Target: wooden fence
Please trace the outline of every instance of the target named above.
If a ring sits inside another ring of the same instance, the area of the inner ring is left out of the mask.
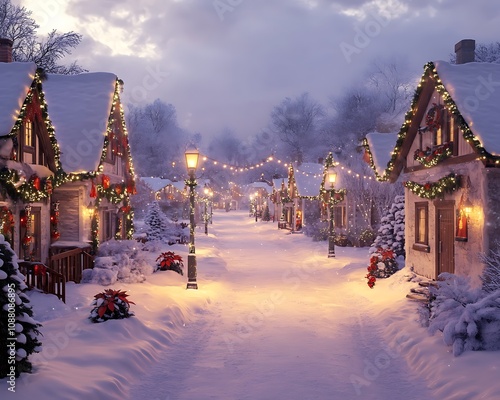
[[[82,278],[82,273],[84,269],[93,268],[94,257],[82,249],[78,248],[59,253],[51,256],[49,262],[50,268],[65,276],[65,282],[72,281],[76,283],[80,283]]]
[[[19,263],[19,267],[20,271],[25,277],[26,286],[27,285],[29,289],[36,288],[46,293],[53,294],[55,295],[65,303],[65,283],[66,281],[64,275],[52,269],[41,263],[35,262],[28,262],[24,261]]]

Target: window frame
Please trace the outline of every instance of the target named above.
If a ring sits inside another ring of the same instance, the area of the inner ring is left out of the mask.
[[[413,249],[419,251],[430,252],[429,239],[429,202],[414,202],[415,210],[415,215],[414,219],[415,223],[414,240]],[[422,211],[424,213],[423,217],[424,221],[424,230],[423,240],[420,240],[421,234],[421,220],[420,216]]]

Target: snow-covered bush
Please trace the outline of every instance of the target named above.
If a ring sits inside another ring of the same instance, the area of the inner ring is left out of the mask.
[[[500,290],[489,293],[476,289],[471,288],[468,279],[448,273],[444,273],[440,275],[437,287],[430,287],[431,294],[429,332],[433,334],[438,331],[442,331],[444,343],[453,347],[453,353],[456,357],[466,350],[500,350]]]
[[[328,221],[321,219],[321,210],[318,201],[311,201],[307,204],[311,204],[310,206],[305,208],[304,215],[304,219],[305,223],[302,230],[306,236],[311,237],[313,241],[327,241],[329,233],[329,228]],[[315,207],[315,202],[317,203]]]
[[[103,292],[96,294],[92,303],[94,307],[90,313],[89,319],[94,323],[103,322],[109,319],[122,319],[130,317],[135,314],[129,310],[131,304],[136,304],[127,299],[128,296],[125,291],[108,289]]]
[[[31,372],[32,365],[28,358],[32,353],[41,351],[41,342],[37,339],[40,334],[38,328],[42,325],[33,319],[33,313],[29,297],[23,292],[28,288],[24,282],[24,276],[20,273],[17,258],[9,243],[0,233],[0,379],[13,376],[18,376],[24,372]]]
[[[153,201],[153,202],[149,204],[144,220],[146,227],[147,240],[163,240],[167,226],[167,218],[161,210],[159,205],[157,201]]]
[[[404,196],[395,196],[393,204],[385,216],[381,220],[381,224],[378,230],[375,240],[370,249],[370,253],[374,253],[380,248],[393,250],[397,256],[405,256],[405,214],[404,207],[405,203]]]
[[[155,270],[155,271],[160,270],[164,271],[169,270],[175,271],[181,275],[183,275],[183,270],[184,264],[181,256],[170,251],[161,253],[156,260],[157,264]]]
[[[305,235],[311,237],[313,241],[324,241],[328,239],[329,229],[328,222],[319,220],[308,224],[303,227],[303,231]]]
[[[151,275],[154,271],[154,267],[148,259],[148,253],[144,251],[145,245],[139,242],[132,240],[124,240],[120,241],[110,240],[102,244],[94,261],[94,268],[90,269],[84,270],[82,276],[82,283],[94,283],[106,286],[113,284],[117,281],[127,283],[143,282],[147,275]]]
[[[368,273],[365,278],[369,279],[367,283],[370,288],[373,288],[378,277],[379,278],[387,278],[393,274],[398,271],[398,265],[396,260],[394,251],[389,249],[378,248],[377,251],[371,254],[369,267],[367,267]]]

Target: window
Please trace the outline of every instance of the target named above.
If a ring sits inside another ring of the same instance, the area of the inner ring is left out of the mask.
[[[346,221],[346,206],[344,205],[342,206],[335,206],[334,209],[334,224],[336,228],[345,228],[347,224]]]
[[[433,140],[433,145],[438,146],[442,145],[446,143],[452,143],[452,155],[458,155],[458,148],[456,139],[458,138],[458,125],[456,122],[454,117],[445,109],[443,109],[443,113],[441,117],[441,125],[435,132]]]
[[[415,243],[413,247],[416,250],[429,252],[428,240],[429,240],[428,228],[429,224],[428,217],[428,202],[419,202],[415,204]]]
[[[33,129],[33,122],[27,119],[24,123],[24,132],[23,139],[21,144],[22,148],[21,151],[22,157],[22,161],[29,164],[36,164],[36,135]]]

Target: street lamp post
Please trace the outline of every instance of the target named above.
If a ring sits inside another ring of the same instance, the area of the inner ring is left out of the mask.
[[[193,146],[189,146],[185,153],[186,162],[189,178],[186,183],[189,188],[190,216],[190,237],[188,257],[188,278],[187,289],[198,289],[197,280],[197,269],[195,249],[195,188],[197,184],[195,178],[195,173],[198,165],[199,151]]]
[[[210,192],[209,188],[207,184],[205,184],[204,189],[205,198],[204,199],[204,218],[205,230],[205,234],[208,235],[208,212],[207,207],[209,192]]]
[[[212,190],[210,190],[210,224],[213,224],[213,196],[214,194]]]
[[[329,222],[328,252],[328,257],[331,258],[335,257],[335,242],[334,219],[334,199],[335,191],[334,187],[336,180],[336,174],[334,166],[330,166],[327,170],[326,175],[326,182],[329,186],[329,211],[330,215]]]

